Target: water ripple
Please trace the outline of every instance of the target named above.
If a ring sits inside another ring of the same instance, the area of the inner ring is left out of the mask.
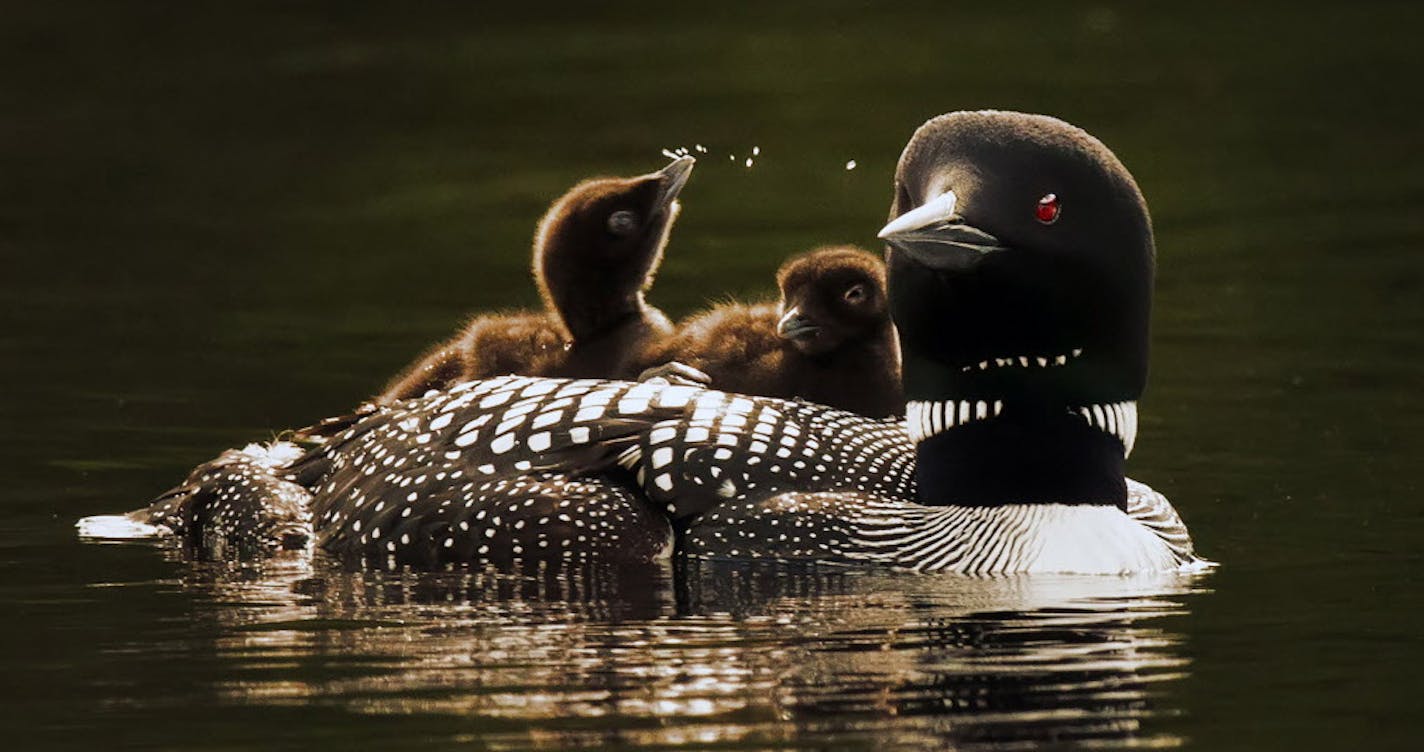
[[[1047,742],[1077,746],[1165,746],[1182,741],[1154,727],[1153,719],[1176,713],[1162,688],[1184,676],[1190,662],[1161,618],[1185,613],[1184,597],[1200,590],[1199,578],[1177,575],[1138,577],[1005,577],[976,579],[777,565],[690,564],[651,571],[572,570],[412,572],[351,572],[319,559],[240,566],[192,566],[180,586],[194,596],[208,651],[226,666],[210,689],[220,702],[246,706],[320,706],[357,714],[419,716],[478,723],[481,740],[509,749],[550,745],[707,746],[794,746],[935,747],[1012,749]]]

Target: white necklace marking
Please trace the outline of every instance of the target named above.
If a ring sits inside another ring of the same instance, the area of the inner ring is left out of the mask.
[[[912,441],[919,443],[930,437],[968,424],[991,419],[1000,415],[1003,409],[1002,400],[951,400],[947,401],[909,401],[907,405],[907,430]],[[1125,456],[1130,455],[1137,435],[1137,406],[1134,400],[1089,406],[1069,408],[1069,413],[1083,418],[1091,426],[1117,437],[1123,445]]]

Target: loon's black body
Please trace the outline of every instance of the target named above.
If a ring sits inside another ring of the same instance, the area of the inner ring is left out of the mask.
[[[899,423],[878,422],[808,403],[748,397],[695,387],[645,383],[558,380],[511,377],[467,384],[369,419],[292,466],[295,473],[313,473],[311,509],[319,546],[341,554],[394,558],[401,564],[467,560],[494,539],[526,558],[585,556],[584,522],[591,511],[607,520],[607,536],[620,558],[649,558],[670,551],[668,520],[689,533],[683,540],[695,553],[707,547],[696,534],[705,519],[715,528],[722,504],[759,498],[783,490],[854,489],[871,493],[913,494],[912,449]],[[567,512],[572,521],[559,519],[560,509],[528,512],[529,487],[580,482],[604,497],[600,506]],[[352,459],[379,453],[383,447],[399,447],[404,466],[367,475]],[[532,531],[548,531],[544,549],[510,541],[510,516]]]
[[[994,571],[987,557],[997,549],[943,551],[934,544],[963,543],[1023,520],[997,520],[983,508],[918,505],[914,445],[901,422],[879,421],[809,403],[732,394],[695,387],[641,383],[506,377],[471,383],[377,412],[295,461],[266,466],[247,461],[240,475],[202,476],[164,496],[147,510],[146,522],[170,527],[196,547],[211,533],[183,522],[196,516],[213,520],[229,539],[271,528],[278,520],[260,520],[252,510],[276,511],[261,500],[277,490],[303,495],[316,547],[349,560],[428,567],[474,560],[648,561],[671,553],[673,526],[680,531],[683,552],[695,556],[861,561],[924,568],[943,558],[963,571]],[[1137,485],[1126,509],[1131,518],[1164,531],[1174,556],[1190,562],[1191,549],[1169,504]],[[963,538],[900,540],[893,531],[919,516],[928,529],[967,529]],[[213,487],[221,483],[237,488],[239,501],[214,510]]]
[[[423,565],[491,558],[589,557],[643,560],[669,552],[673,527],[687,555],[857,562],[970,573],[1039,572],[1119,573],[1201,566],[1182,521],[1164,497],[1122,476],[1122,462],[1136,439],[1136,403],[1146,374],[1146,338],[1153,246],[1145,205],[1129,175],[1100,142],[1066,123],[1041,116],[990,112],[950,114],[930,121],[912,138],[899,165],[890,223],[880,233],[889,245],[890,306],[901,335],[908,412],[904,421],[878,421],[813,404],[662,384],[510,377],[469,383],[382,409],[297,459],[270,463],[261,486],[286,483],[302,488],[316,545],[336,554]],[[147,510],[151,522],[210,496],[206,489],[225,478],[207,478]],[[599,513],[602,547],[590,546],[588,528]]]

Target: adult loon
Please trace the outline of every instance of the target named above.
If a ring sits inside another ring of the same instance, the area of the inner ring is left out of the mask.
[[[598,178],[581,182],[553,203],[539,223],[533,246],[532,272],[544,304],[544,311],[475,316],[454,338],[436,345],[394,378],[373,402],[383,405],[469,380],[507,374],[624,378],[638,374],[630,370],[633,359],[655,340],[673,332],[666,315],[646,303],[643,297],[657,270],[680,207],[677,199],[695,164],[693,157],[680,157],[658,172],[631,178]]]
[[[833,246],[799,254],[786,261],[777,272],[781,302],[756,304],[724,303],[679,323],[676,333],[653,346],[642,360],[648,368],[664,362],[679,362],[707,374],[711,386],[726,391],[805,400],[878,418],[904,414],[898,348],[886,298],[885,265],[881,259],[855,247]]]
[[[802,559],[969,573],[1159,571],[1202,566],[1185,527],[1167,499],[1122,474],[1137,431],[1135,400],[1144,386],[1154,249],[1146,207],[1132,178],[1106,147],[1082,130],[1050,117],[993,111],[953,113],[930,120],[916,132],[898,163],[891,220],[880,234],[887,241],[891,309],[900,332],[909,409],[906,423],[879,421],[809,403],[731,394],[691,386],[510,376],[460,385],[382,409],[297,459],[262,457],[260,452],[232,453],[194,472],[188,483],[126,519],[203,538],[198,522],[236,536],[261,526],[273,540],[268,498],[279,491],[302,498],[316,546],[339,555],[423,566],[488,558],[644,559],[667,554],[676,528],[681,550],[690,556]]]

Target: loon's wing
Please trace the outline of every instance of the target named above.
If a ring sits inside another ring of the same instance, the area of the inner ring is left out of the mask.
[[[545,471],[568,475],[588,475],[625,469],[645,497],[676,520],[684,522],[730,501],[767,498],[783,490],[868,492],[907,500],[915,499],[914,451],[903,422],[876,420],[810,403],[734,394],[693,386],[513,377],[463,385],[446,394],[409,402],[362,422],[313,454],[336,469],[317,490],[319,514],[325,502],[408,485],[419,504],[421,478],[432,466],[487,482]]]
[[[606,556],[644,561],[670,549],[670,528],[664,515],[649,508],[627,470],[640,440],[656,423],[688,412],[691,396],[701,389],[620,382],[508,377],[458,385],[449,391],[383,408],[332,438],[291,467],[290,472],[311,488],[313,522],[320,548],[342,555],[423,564],[480,559]]]
[[[349,422],[343,430],[307,452],[289,442],[230,451],[194,470],[183,484],[129,515],[81,520],[80,532],[96,538],[117,527],[174,535],[206,555],[220,557],[237,552],[261,554],[314,541],[319,547],[338,555],[426,565],[473,559],[531,558],[647,560],[671,549],[667,517],[650,509],[619,460],[652,424],[685,411],[689,388],[669,392],[648,384],[511,377],[464,384],[445,392],[379,409]]]
[[[428,568],[453,563],[484,561],[505,564],[517,561],[586,562],[647,562],[672,553],[672,529],[666,517],[652,508],[627,484],[606,476],[571,477],[549,472],[479,481],[434,467],[414,467],[422,480],[385,497],[353,495],[351,504],[333,508],[316,519],[319,547],[344,559]]]
[[[811,403],[704,391],[696,397],[696,410],[677,418],[661,421],[641,436],[634,457],[644,492],[659,507],[667,510],[677,521],[686,522],[731,504],[769,498],[783,491],[863,493],[907,500],[915,499],[914,451],[902,421],[877,420]]]
[[[881,422],[804,403],[728,394],[698,387],[643,383],[509,377],[460,385],[447,392],[400,403],[363,419],[293,465],[288,471],[312,490],[312,513],[319,546],[331,552],[416,562],[487,557],[516,549],[527,557],[532,548],[559,548],[565,540],[581,544],[579,524],[611,522],[608,536],[642,552],[664,542],[666,522],[654,526],[646,515],[647,503],[681,522],[738,499],[762,499],[781,490],[857,490],[913,498],[913,451],[902,424]],[[527,539],[529,528],[544,531],[541,540]]]
[[[543,469],[569,476],[599,472],[616,466],[621,453],[636,445],[639,436],[658,421],[686,413],[687,395],[699,389],[612,381],[555,379],[513,376],[459,384],[451,390],[381,408],[333,437],[291,466],[289,472],[311,487],[317,498],[314,512],[321,513],[356,496],[387,496],[419,484],[426,471],[456,475],[472,481],[522,477]]]

